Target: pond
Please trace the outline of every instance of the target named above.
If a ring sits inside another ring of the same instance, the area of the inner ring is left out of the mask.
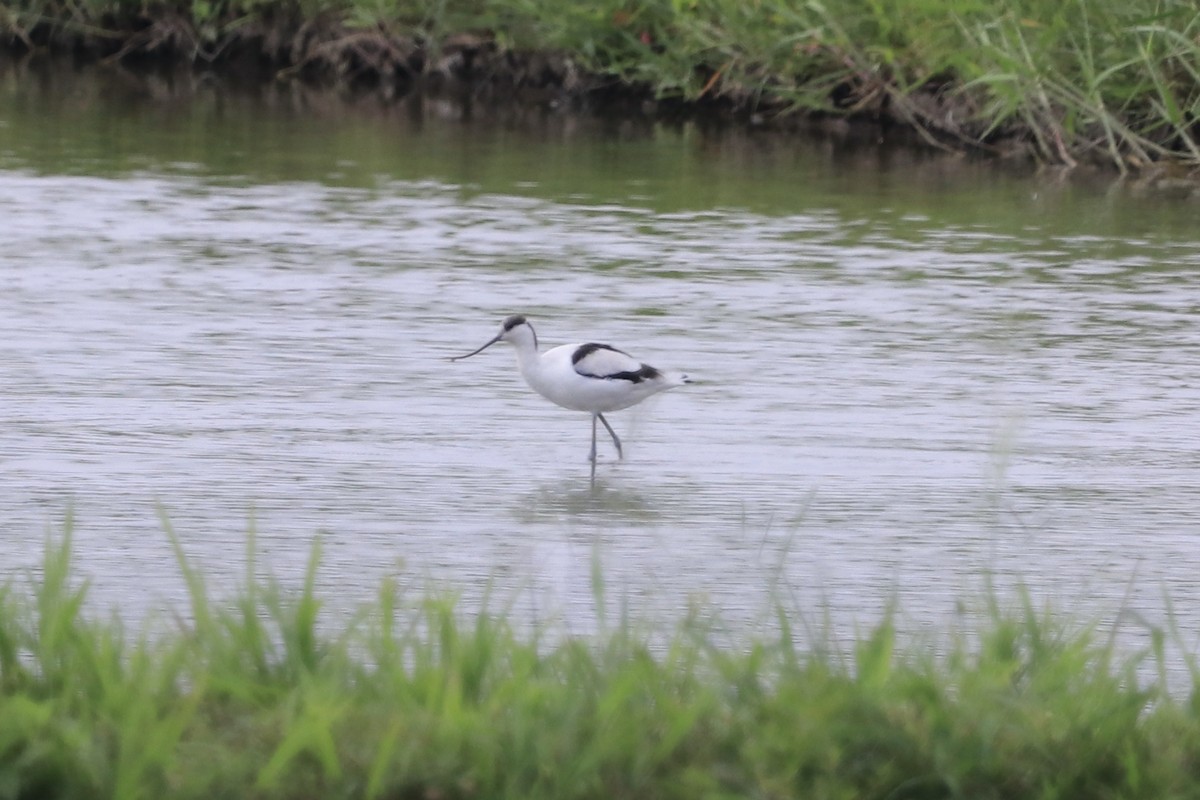
[[[484,109],[435,96],[394,103],[279,85],[247,89],[185,75],[136,76],[117,70],[8,63],[0,71],[0,402],[5,422],[0,438],[0,546],[7,577],[38,564],[43,540],[73,515],[77,561],[97,603],[135,617],[182,603],[185,594],[161,515],[218,587],[240,580],[248,530],[254,529],[262,567],[295,584],[318,536],[323,544],[319,587],[334,615],[370,598],[382,575],[451,588],[471,603],[490,591],[587,630],[595,621],[594,567],[603,573],[606,596],[647,618],[674,617],[697,600],[737,627],[754,629],[778,599],[845,632],[876,621],[893,601],[913,626],[939,629],[986,586],[1026,586],[1034,600],[1093,620],[1133,615],[1162,625],[1169,595],[1189,643],[1200,630],[1194,599],[1200,562],[1200,390],[1200,199],[1192,190],[1078,174],[1038,174],[1003,163],[888,148],[831,132],[801,136],[697,122],[565,113],[551,108]],[[588,478],[589,417],[550,405],[523,384],[508,346],[450,364],[491,337],[509,313],[529,315],[544,345],[607,341],[659,367],[686,370],[696,382],[609,417],[626,445],[623,460],[602,440],[595,483]]]

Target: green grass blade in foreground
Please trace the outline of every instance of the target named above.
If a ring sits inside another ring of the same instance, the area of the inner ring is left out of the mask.
[[[1077,625],[1035,605],[1029,593],[1018,593],[1010,609],[993,590],[984,595],[981,614],[932,643],[917,643],[902,634],[898,607],[840,652],[828,636],[806,651],[792,639],[805,610],[775,602],[781,629],[771,638],[738,639],[695,608],[676,626],[641,627],[629,607],[591,636],[514,625],[513,610],[468,612],[450,595],[422,591],[407,599],[394,578],[384,580],[371,607],[335,620],[320,617],[319,541],[314,545],[301,583],[290,591],[277,579],[258,577],[251,536],[245,585],[218,603],[204,593],[204,580],[168,529],[192,603],[192,619],[131,640],[117,617],[95,623],[70,568],[70,530],[48,546],[26,602],[11,585],[0,600],[0,797],[510,797],[514,798],[711,797],[1185,797],[1195,790],[1200,742],[1194,671],[1188,699],[1166,693],[1163,636],[1150,644],[1159,671],[1141,669],[1141,654],[1122,655],[1096,625]]]

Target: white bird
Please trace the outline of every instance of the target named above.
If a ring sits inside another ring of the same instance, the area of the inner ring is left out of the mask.
[[[691,382],[686,374],[660,371],[607,344],[590,343],[562,345],[539,354],[537,335],[525,316],[513,315],[505,319],[499,334],[472,353],[450,359],[455,361],[473,356],[500,341],[511,343],[516,350],[520,372],[529,386],[548,400],[567,409],[587,412],[592,415],[592,442],[589,457],[594,477],[596,457],[596,421],[600,420],[611,436],[619,457],[623,457],[620,439],[602,414],[632,406],[659,392]]]

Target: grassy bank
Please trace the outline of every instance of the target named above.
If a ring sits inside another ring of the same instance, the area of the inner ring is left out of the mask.
[[[649,639],[625,622],[587,638],[519,632],[503,615],[464,615],[450,600],[430,596],[408,603],[390,581],[380,585],[376,604],[352,619],[322,619],[313,580],[317,549],[304,586],[289,594],[271,582],[249,581],[229,604],[206,594],[203,578],[178,554],[193,599],[187,618],[162,618],[139,634],[85,612],[85,590],[70,572],[70,537],[48,547],[40,575],[28,584],[10,582],[0,596],[0,798],[106,797],[659,798],[1041,798],[1194,797],[1200,789],[1200,720],[1194,700],[1174,699],[1156,686],[1138,688],[1134,660],[1123,660],[1089,628],[1066,629],[1026,606],[1012,615],[996,609],[978,635],[948,637],[937,658],[922,649],[896,648],[894,626],[885,620],[846,651],[800,652],[789,639],[789,614],[780,614],[780,638],[735,648],[720,644],[697,616]]]
[[[407,90],[431,73],[507,90],[531,90],[542,97],[651,96],[765,118],[796,116],[848,117],[899,125],[938,147],[1031,155],[1050,163],[1106,162],[1123,170],[1168,162],[1200,166],[1200,10],[1192,0],[879,0],[678,0],[563,2],[556,0],[172,0],[155,5],[116,0],[6,0],[0,6],[0,32],[18,51],[58,45],[117,60],[151,56],[240,65],[268,63],[280,76],[335,76],[339,81]]]

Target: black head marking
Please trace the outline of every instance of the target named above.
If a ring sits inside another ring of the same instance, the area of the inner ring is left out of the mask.
[[[522,325],[527,325],[533,335],[535,349],[538,344],[536,332],[523,315],[511,315],[505,319],[502,325],[502,334],[510,331]]]

